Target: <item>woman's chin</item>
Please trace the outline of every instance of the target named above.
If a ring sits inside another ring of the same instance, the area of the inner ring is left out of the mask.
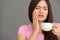
[[[38,19],[39,22],[43,22],[45,20],[43,19]]]

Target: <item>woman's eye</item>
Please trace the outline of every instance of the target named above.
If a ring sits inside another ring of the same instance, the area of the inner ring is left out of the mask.
[[[35,8],[38,9],[40,8]]]
[[[46,10],[48,9],[43,9]]]

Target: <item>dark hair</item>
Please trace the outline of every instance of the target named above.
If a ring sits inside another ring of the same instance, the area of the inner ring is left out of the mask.
[[[31,23],[33,22],[32,19],[32,13],[37,5],[41,0],[31,0],[28,11],[28,15]],[[49,0],[45,0],[48,6],[48,15],[45,21],[43,22],[51,22],[52,24],[53,20],[53,19],[51,7]],[[51,31],[47,32],[43,31],[44,35],[44,40],[57,40],[57,38]]]

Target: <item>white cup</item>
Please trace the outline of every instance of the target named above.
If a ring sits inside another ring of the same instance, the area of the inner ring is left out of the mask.
[[[53,24],[51,23],[41,23],[41,27],[43,31],[51,31],[53,26]]]

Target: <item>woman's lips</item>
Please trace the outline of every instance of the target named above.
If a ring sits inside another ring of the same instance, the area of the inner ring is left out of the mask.
[[[37,15],[41,18],[44,16],[42,15]]]

